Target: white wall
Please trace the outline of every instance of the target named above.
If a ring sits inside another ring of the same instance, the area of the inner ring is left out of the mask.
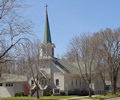
[[[1,85],[0,88],[0,97],[13,97],[14,95],[14,87],[6,87],[6,84],[4,82],[2,87]]]
[[[94,84],[94,91],[104,91],[104,88],[103,83],[101,79],[102,78],[97,77],[99,78],[97,78],[93,80]]]
[[[52,62],[50,61],[42,61],[44,62],[40,62],[40,69],[45,71],[47,74],[51,75],[51,70]]]
[[[50,87],[51,89],[55,88],[59,88],[60,90],[64,90],[64,76],[62,72],[61,73],[60,69],[58,69],[56,65],[53,63],[51,65],[51,74]],[[59,79],[59,86],[56,86],[56,79]]]
[[[0,97],[14,97],[15,95],[15,93],[22,92],[24,92],[23,88],[23,84],[25,83],[13,83],[13,86],[7,87],[6,88],[6,83],[3,83],[3,86],[0,86]]]
[[[41,51],[40,55],[41,59],[43,56],[51,56],[52,57],[53,56],[52,53],[53,44],[52,46],[49,42],[48,44],[41,44],[40,47],[40,53]]]
[[[24,83],[15,83],[13,84],[14,90],[14,92],[15,94],[20,92],[24,92],[24,86],[23,88]]]
[[[69,74],[66,74],[65,77],[64,82],[65,80],[65,90],[72,90],[70,91],[78,90],[83,91],[81,90],[87,91],[87,86],[83,80],[78,76],[73,75]],[[76,81],[77,79],[77,83]],[[73,85],[72,83],[73,81]]]
[[[69,90],[73,91],[75,90],[88,91],[88,87],[82,79],[77,75],[69,74],[65,74],[65,73],[60,70],[62,69],[57,68],[60,66],[56,66],[52,61],[48,60],[45,61],[45,60],[41,62],[40,69],[45,71],[50,77],[50,84],[49,84],[51,89],[56,88],[60,88],[60,90]],[[56,79],[59,79],[60,85],[58,86],[56,86]],[[29,81],[29,84],[31,84],[31,78]],[[76,83],[76,79],[77,81],[77,86]],[[73,87],[72,84],[72,80],[73,82]]]
[[[55,72],[53,75],[53,84],[50,85],[54,88],[57,88],[61,90],[64,90],[64,75],[60,72]],[[57,87],[56,83],[56,79],[59,79],[59,85]]]

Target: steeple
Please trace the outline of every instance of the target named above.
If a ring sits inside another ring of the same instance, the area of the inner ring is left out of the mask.
[[[46,6],[46,15],[45,19],[44,32],[43,40],[43,44],[48,44],[48,43],[52,44],[50,30],[48,17],[47,10],[48,5],[46,4],[45,8]]]
[[[40,57],[45,59],[49,58],[51,58],[49,59],[54,58],[54,50],[55,46],[53,42],[52,44],[51,37],[49,24],[47,10],[47,5],[48,7],[47,3],[45,7],[46,7],[46,13],[45,24],[44,29],[43,42],[44,43],[40,44]]]

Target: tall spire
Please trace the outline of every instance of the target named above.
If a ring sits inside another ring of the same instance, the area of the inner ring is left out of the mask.
[[[43,44],[46,44],[51,43],[52,44],[50,30],[48,18],[47,9],[48,5],[46,4],[45,8],[46,6],[46,16],[45,20],[44,33],[43,40]]]

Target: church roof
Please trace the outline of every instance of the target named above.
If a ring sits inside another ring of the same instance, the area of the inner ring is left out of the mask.
[[[50,77],[51,76],[47,74],[44,70],[36,69],[34,65],[32,69],[32,70],[34,74],[35,78],[37,75],[38,74],[38,77],[41,78],[48,78],[49,80]],[[31,67],[26,74],[26,75],[29,80],[32,76],[33,77],[31,70]],[[37,72],[38,72],[38,73],[37,73]]]
[[[46,78],[50,78],[50,74],[49,76],[44,70],[39,70],[39,71],[42,75],[43,76]]]
[[[43,40],[43,44],[46,44],[51,43],[52,44],[51,36],[50,31],[49,23],[47,11],[46,9],[46,16],[45,20],[44,33]]]
[[[23,75],[20,75],[12,74],[5,73],[1,75],[0,83],[1,82],[27,82],[27,77]]]
[[[79,63],[74,62],[66,61],[68,60],[59,59],[55,62],[54,62],[61,70],[62,72],[67,73],[73,74],[76,75],[77,74],[78,75],[79,74],[80,76],[80,70],[78,64]],[[85,74],[86,72],[86,68],[84,62],[80,61],[82,62],[79,62],[80,66],[81,69],[83,74]],[[91,67],[91,70],[94,71],[95,71],[96,67],[96,63],[94,62]],[[87,68],[87,73],[90,73],[89,72],[89,68]]]
[[[79,70],[73,63],[66,60],[59,59],[55,62],[54,63],[62,69],[60,70],[62,70],[67,73],[75,74],[79,74]]]

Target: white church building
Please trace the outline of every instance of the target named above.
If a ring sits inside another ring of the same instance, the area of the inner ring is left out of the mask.
[[[76,91],[88,91],[88,87],[87,86],[80,76],[80,73],[78,68],[75,63],[65,60],[59,59],[54,57],[54,52],[55,44],[53,43],[52,42],[50,31],[49,23],[48,18],[47,9],[46,11],[45,24],[44,28],[43,41],[41,45],[40,43],[40,58],[41,60],[39,70],[38,70],[40,75],[42,75],[42,79],[41,77],[39,85],[40,90],[47,91],[55,89],[59,89],[60,91],[64,91],[68,94],[70,93],[74,93]],[[91,87],[93,91],[103,91],[103,85],[102,81],[98,80],[94,80],[92,84],[92,87]],[[28,80],[30,85],[35,85],[34,81],[31,74],[31,72],[30,70],[27,74],[27,76],[29,76]],[[37,72],[35,68],[33,68],[35,73]]]
[[[39,75],[41,75],[42,76],[39,83],[39,90],[42,90],[43,92],[47,92],[47,91],[55,89],[59,89],[61,91],[65,91],[67,95],[68,94],[72,93],[76,91],[88,91],[88,87],[87,86],[80,76],[80,73],[78,67],[73,63],[65,60],[59,59],[54,57],[54,51],[55,45],[52,41],[51,36],[49,24],[47,11],[46,9],[45,23],[44,30],[43,41],[41,45],[40,43],[40,57],[41,61],[40,63],[40,67],[37,71],[34,65],[33,68],[34,75],[38,75],[36,74],[38,71]],[[4,98],[3,93],[2,89],[8,92],[9,95],[6,95],[6,97],[12,97],[18,92],[24,92],[23,87],[23,83],[28,82],[30,86],[32,86],[31,90],[32,92],[31,96],[35,96],[36,94],[35,86],[36,88],[36,86],[31,73],[31,70],[29,70],[25,77],[21,76],[20,76],[23,81],[17,80],[16,82],[14,79],[9,82],[9,83],[12,83],[12,87],[10,84],[9,88],[7,85],[4,84],[8,83],[6,80],[3,85],[2,80],[0,83],[0,96]],[[95,91],[103,91],[103,85],[102,81],[98,80],[94,80],[96,81],[93,81],[92,90]],[[15,87],[15,84],[17,84],[17,87]],[[27,80],[26,78],[27,75]],[[7,89],[10,88],[12,89]]]

